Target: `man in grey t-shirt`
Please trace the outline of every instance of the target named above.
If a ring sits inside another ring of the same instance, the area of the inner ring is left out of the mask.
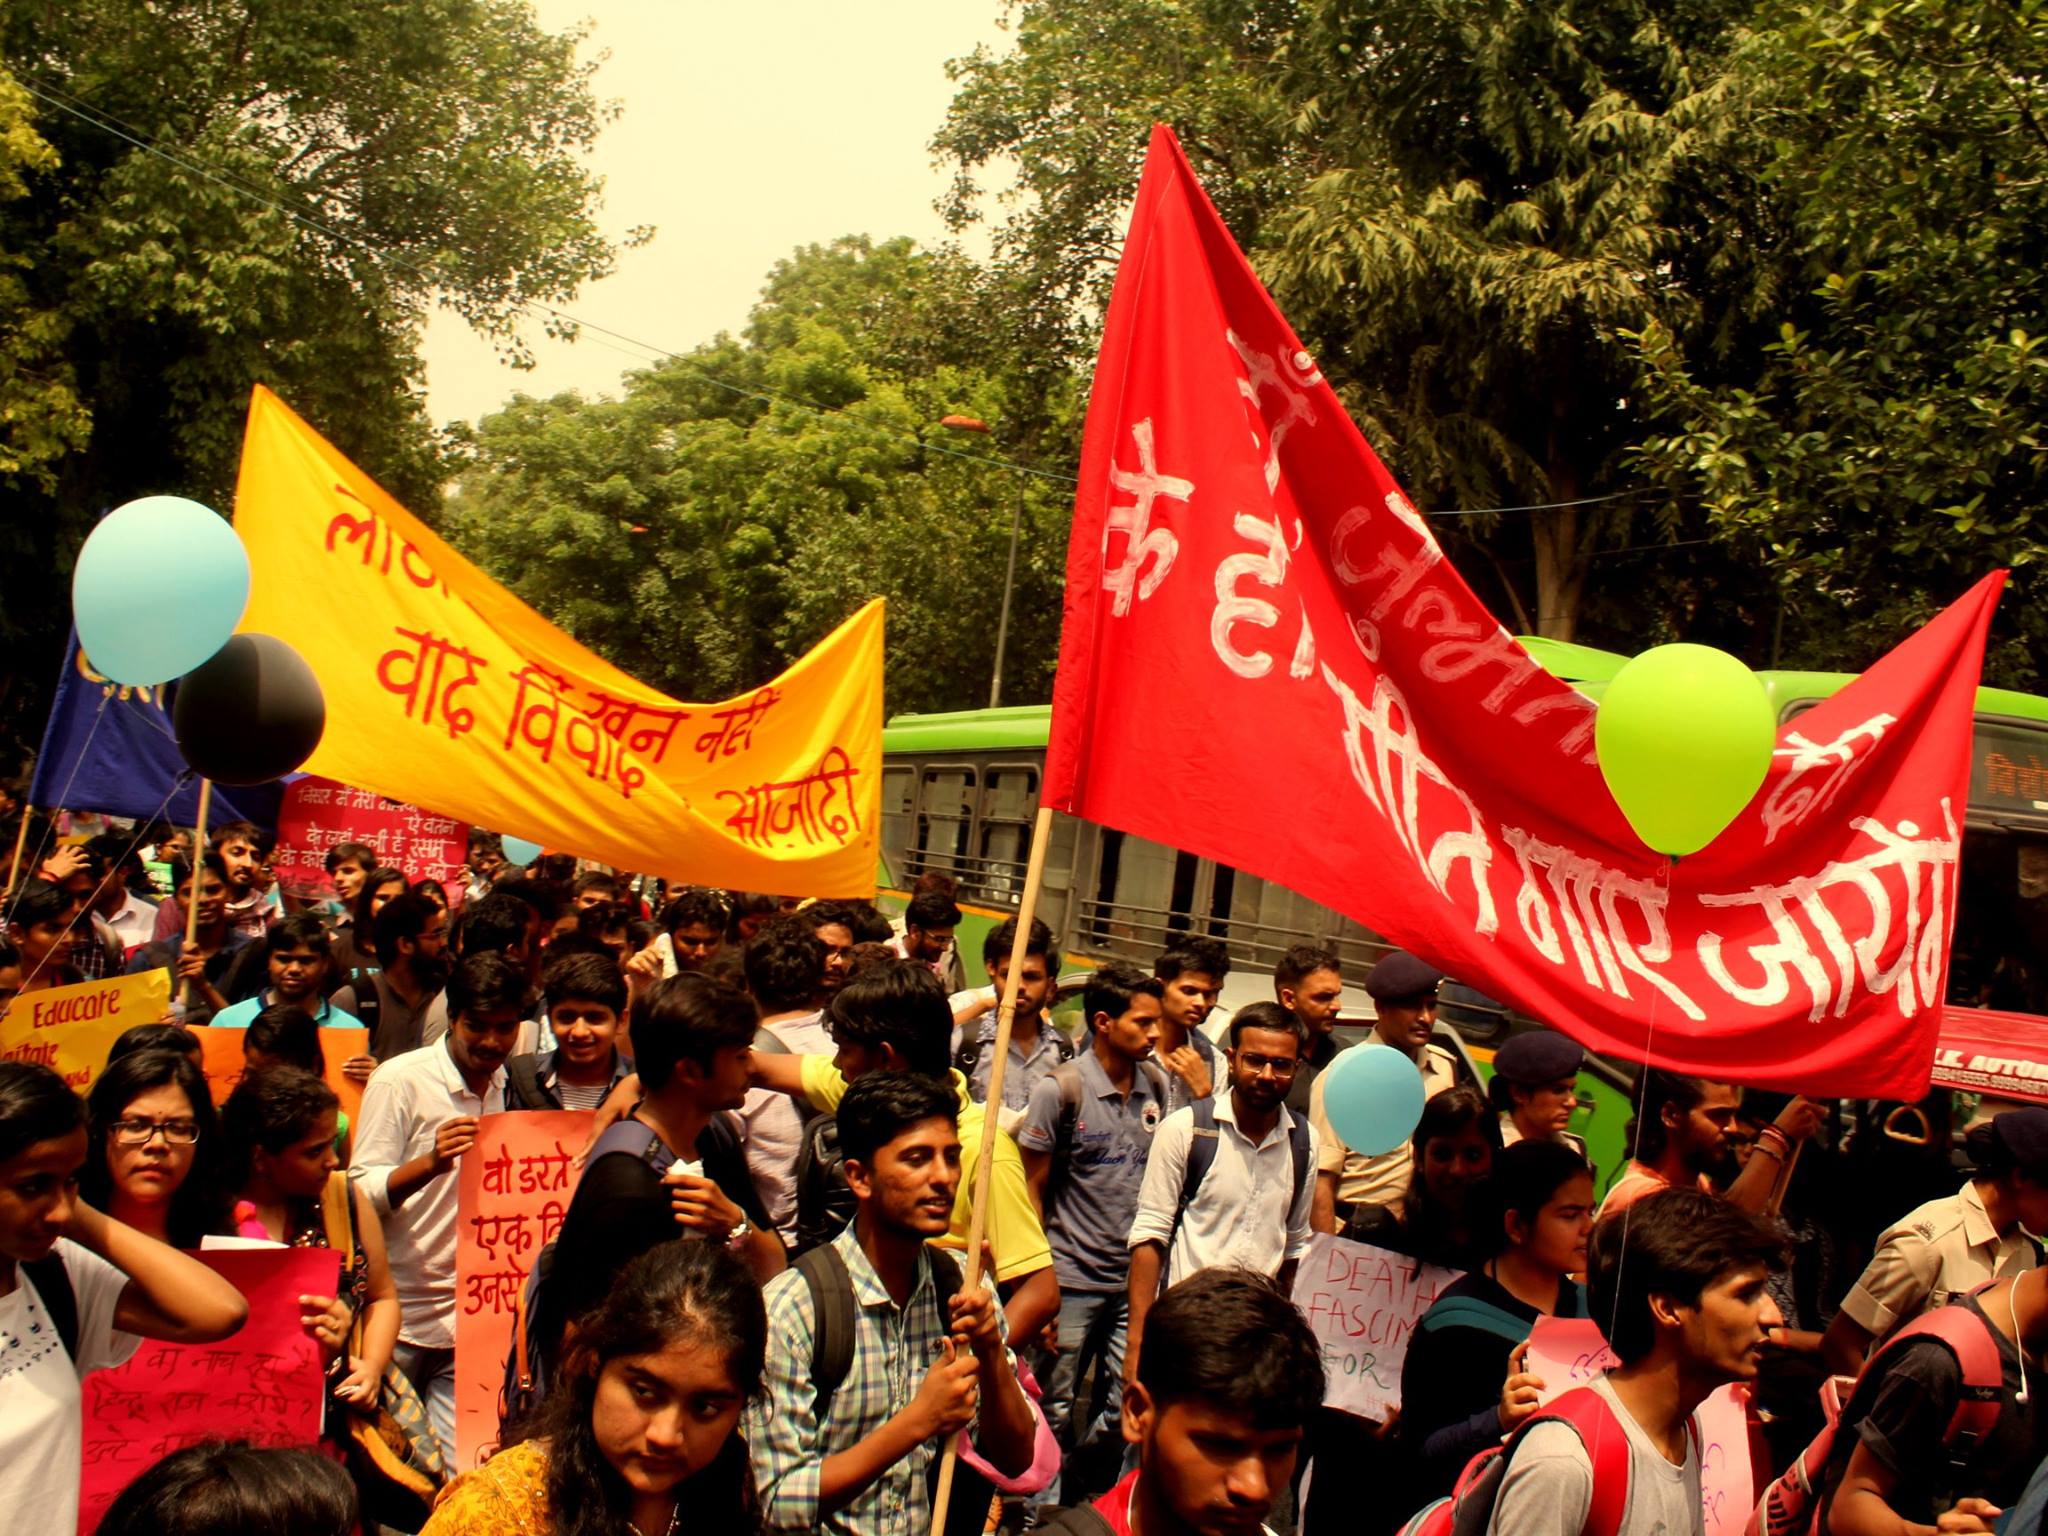
[[[1603,1401],[1628,1441],[1630,1472],[1619,1536],[1697,1536],[1703,1529],[1698,1448],[1690,1420],[1699,1403],[1725,1382],[1754,1380],[1768,1335],[1784,1321],[1765,1286],[1784,1261],[1783,1241],[1762,1218],[1702,1192],[1671,1189],[1644,1198],[1594,1227],[1589,1258],[1590,1314],[1609,1323],[1610,1347],[1621,1362],[1587,1389]],[[1548,1421],[1535,1425],[1516,1443],[1495,1503],[1488,1536],[1582,1536],[1592,1506],[1594,1460],[1572,1424]],[[1537,1415],[1542,1382],[1520,1373],[1505,1385],[1501,1417],[1510,1432]]]

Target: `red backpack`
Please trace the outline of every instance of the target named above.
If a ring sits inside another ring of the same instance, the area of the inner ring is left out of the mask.
[[[1530,1429],[1545,1422],[1569,1423],[1585,1447],[1592,1464],[1593,1495],[1581,1536],[1618,1536],[1628,1503],[1632,1456],[1626,1433],[1604,1396],[1587,1386],[1564,1392],[1503,1443],[1477,1453],[1461,1473],[1452,1493],[1422,1508],[1401,1529],[1400,1536],[1485,1536],[1512,1456]]]
[[[1901,1346],[1920,1339],[1934,1339],[1955,1354],[1963,1380],[1958,1404],[1940,1439],[1953,1460],[1967,1457],[1994,1426],[2003,1406],[2003,1369],[1992,1325],[1974,1308],[1950,1304],[1926,1312],[1892,1334],[1866,1362],[1856,1377],[1833,1376],[1823,1386],[1821,1399],[1827,1423],[1785,1472],[1767,1486],[1744,1529],[1744,1536],[1821,1536],[1826,1504],[1822,1494],[1840,1426],[1853,1411],[1866,1414],[1883,1373],[1878,1367]]]

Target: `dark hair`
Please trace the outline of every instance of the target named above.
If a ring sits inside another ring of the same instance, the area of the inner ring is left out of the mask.
[[[870,943],[891,944],[895,937],[895,931],[888,917],[869,901],[850,901],[843,904],[853,917],[852,934],[857,943]]]
[[[358,937],[371,931],[375,920],[370,907],[375,892],[383,886],[395,882],[401,885],[402,893],[410,892],[410,882],[402,870],[388,866],[378,866],[367,873],[359,889],[351,915],[354,929]]]
[[[202,1235],[228,1232],[231,1192],[226,1177],[226,1153],[207,1080],[186,1054],[173,1050],[156,1049],[132,1053],[110,1063],[95,1080],[87,1100],[89,1135],[86,1161],[80,1173],[80,1192],[88,1202],[104,1211],[113,1191],[106,1144],[112,1126],[136,1098],[154,1088],[175,1086],[187,1096],[199,1134],[192,1165],[180,1187],[172,1194],[167,1215],[167,1234],[173,1247],[196,1248]]]
[[[95,860],[102,871],[117,871],[132,865],[139,866],[141,862],[138,845],[125,836],[114,833],[100,833],[88,839],[84,846],[85,851]]]
[[[992,971],[998,961],[1007,963],[1013,951],[1018,931],[1017,919],[1010,918],[993,928],[984,939],[982,950],[984,966]],[[1035,955],[1044,958],[1048,972],[1057,972],[1060,961],[1050,929],[1041,920],[1034,918],[1025,945],[1026,958]]]
[[[227,1188],[237,1193],[245,1188],[253,1173],[253,1153],[259,1148],[275,1154],[309,1136],[323,1116],[339,1110],[339,1098],[322,1078],[294,1067],[282,1066],[245,1074],[223,1104],[220,1114]]]
[[[6,918],[8,925],[25,929],[63,919],[77,903],[60,885],[32,876],[19,885],[12,899]]]
[[[1624,1143],[1635,1148],[1633,1158],[1645,1165],[1654,1165],[1664,1156],[1670,1132],[1663,1122],[1662,1111],[1666,1105],[1674,1106],[1684,1115],[1704,1100],[1707,1086],[1706,1079],[1681,1075],[1647,1067],[1637,1086],[1633,1116],[1624,1132]]]
[[[1295,1039],[1298,1045],[1306,1046],[1307,1028],[1296,1014],[1275,1002],[1258,1002],[1235,1011],[1228,1026],[1229,1045],[1234,1052],[1238,1047],[1242,1031],[1248,1028],[1272,1031],[1288,1035]]]
[[[1600,1322],[1617,1357],[1626,1364],[1646,1356],[1655,1345],[1656,1333],[1648,1298],[1661,1293],[1682,1305],[1697,1306],[1705,1289],[1723,1276],[1754,1266],[1777,1272],[1785,1262],[1784,1240],[1770,1221],[1715,1196],[1672,1187],[1630,1202],[1623,1213],[1595,1223],[1589,1247],[1588,1284],[1591,1315]]]
[[[487,952],[463,956],[450,973],[446,988],[447,1010],[451,1023],[474,1013],[516,1011],[522,1018],[531,1012],[533,999],[526,973],[500,953]]]
[[[486,952],[503,952],[527,941],[533,908],[514,896],[494,890],[474,903],[466,905],[457,922],[454,938],[456,951],[465,956]]]
[[[429,877],[415,881],[411,888],[412,892],[425,896],[430,900],[439,897],[437,904],[444,909],[450,906],[448,895],[445,885],[437,879]]]
[[[5,935],[5,925],[0,923],[0,968],[19,965],[21,956],[18,947]],[[140,1028],[145,1026],[134,1026]]]
[[[942,984],[927,966],[894,958],[849,977],[830,1001],[827,1021],[832,1034],[872,1050],[893,1046],[909,1071],[945,1079],[951,1063],[952,1016]]]
[[[961,1105],[951,1085],[943,1079],[919,1072],[867,1074],[848,1086],[835,1114],[840,1148],[844,1158],[870,1164],[879,1150],[914,1126],[934,1118],[955,1125]]]
[[[363,867],[366,872],[374,866],[376,858],[376,850],[362,842],[349,841],[336,844],[330,848],[323,861],[324,867],[331,876],[343,862],[353,862]]]
[[[499,834],[480,827],[472,826],[467,837],[467,850],[473,855],[479,852],[494,852],[503,857],[502,838]]]
[[[21,1061],[0,1061],[0,1162],[12,1159],[38,1143],[64,1137],[87,1124],[86,1106],[58,1073],[44,1064]]]
[[[916,895],[909,903],[905,912],[906,927],[915,927],[922,931],[957,928],[962,919],[962,912],[950,895],[933,892]]]
[[[327,929],[319,918],[307,912],[283,918],[271,925],[264,936],[266,957],[303,944],[314,951],[317,956],[327,958],[332,950]]]
[[[237,838],[248,841],[254,845],[260,858],[267,858],[274,849],[276,840],[274,834],[248,820],[236,820],[217,826],[209,830],[209,843],[216,850],[224,847],[226,843]]]
[[[2048,1185],[2048,1166],[2027,1163],[2016,1154],[1998,1128],[1999,1116],[1995,1115],[1969,1129],[1964,1138],[1964,1151],[1974,1171],[1973,1179],[1996,1180],[2016,1172],[2028,1177],[2033,1183]]]
[[[547,1438],[546,1500],[554,1515],[554,1536],[609,1536],[627,1526],[632,1500],[626,1484],[599,1449],[593,1427],[594,1402],[603,1368],[617,1359],[654,1353],[680,1341],[705,1343],[722,1350],[733,1385],[749,1400],[759,1397],[764,1370],[768,1327],[761,1289],[744,1263],[721,1244],[677,1239],[636,1256],[596,1310],[581,1320],[537,1429]],[[696,1536],[751,1536],[760,1526],[745,1441],[735,1432],[709,1464],[676,1489]]]
[[[604,902],[580,910],[577,917],[576,935],[603,945],[607,933],[627,928],[628,916],[623,907],[613,902]],[[551,945],[559,944],[566,935],[559,935],[550,941]]]
[[[660,935],[661,930],[658,924],[648,919],[628,917],[626,925],[628,943],[635,952],[645,948]]]
[[[1452,1217],[1429,1197],[1424,1172],[1428,1142],[1461,1135],[1469,1128],[1478,1127],[1496,1159],[1501,1154],[1503,1143],[1500,1121],[1483,1095],[1476,1088],[1460,1085],[1428,1097],[1410,1139],[1412,1166],[1403,1212],[1404,1228],[1423,1234],[1423,1242],[1437,1242],[1447,1237]],[[1357,1048],[1382,1049],[1387,1047],[1369,1045]]]
[[[751,999],[735,988],[702,975],[686,973],[663,979],[647,989],[634,1008],[632,1027],[634,1061],[644,1085],[657,1092],[666,1086],[684,1059],[708,1069],[719,1050],[752,1044],[758,1025],[758,1013]]]
[[[576,877],[571,886],[571,896],[579,896],[590,890],[603,890],[613,899],[617,898],[622,888],[622,882],[618,877],[604,871],[587,871]]]
[[[1265,1277],[1243,1269],[1209,1268],[1193,1274],[1168,1289],[1149,1313],[1136,1378],[1158,1408],[1191,1400],[1246,1419],[1261,1431],[1307,1427],[1323,1401],[1326,1385],[1321,1349],[1298,1309]]]
[[[930,893],[940,894],[950,899],[957,898],[960,889],[958,879],[941,871],[931,870],[917,876],[910,889],[913,898]]]
[[[543,972],[542,991],[551,1009],[564,1000],[575,998],[610,1008],[615,1013],[623,1012],[627,999],[627,985],[617,961],[608,952],[601,954],[567,954],[551,960]]]
[[[259,1052],[317,1076],[324,1075],[324,1062],[319,1043],[319,1031],[315,1020],[295,1003],[279,1003],[261,1010],[248,1024],[243,1044],[245,1056],[250,1052]]]
[[[1173,939],[1154,963],[1154,975],[1164,982],[1175,980],[1186,970],[1208,975],[1220,983],[1231,971],[1231,962],[1227,948],[1217,939],[1181,933]]]
[[[552,922],[559,916],[563,904],[559,888],[544,881],[528,877],[521,877],[499,882],[494,888],[494,893],[508,896],[524,904],[544,922]]]
[[[662,932],[671,935],[684,926],[700,925],[724,935],[728,930],[732,915],[732,903],[724,891],[703,887],[691,887],[685,889],[665,906],[660,915]]]
[[[847,980],[879,965],[894,962],[902,958],[890,944],[871,941],[863,941],[853,944],[847,955]]]
[[[150,1023],[132,1026],[121,1033],[112,1044],[106,1061],[110,1064],[123,1057],[143,1050],[172,1050],[193,1058],[199,1057],[202,1051],[199,1038],[179,1024]]]
[[[440,910],[428,899],[409,890],[388,901],[373,919],[374,948],[380,962],[388,968],[398,960],[400,940],[417,940]],[[369,887],[366,883],[365,891],[366,899]]]
[[[852,940],[857,943],[862,937],[863,918],[851,902],[828,900],[816,902],[794,914],[796,920],[803,922],[814,932],[823,927],[834,925],[846,928]]]
[[[1090,1028],[1097,1014],[1105,1014],[1114,1019],[1126,1014],[1137,996],[1147,996],[1157,999],[1163,998],[1164,984],[1155,977],[1149,977],[1137,966],[1127,961],[1111,960],[1105,962],[1089,975],[1083,995],[1084,1014]]]
[[[98,1536],[351,1536],[358,1528],[358,1500],[355,1486],[338,1462],[309,1449],[252,1446],[245,1441],[211,1440],[174,1451],[145,1470],[114,1499],[97,1527]]]
[[[1591,1177],[1591,1168],[1575,1148],[1564,1142],[1524,1139],[1495,1153],[1491,1171],[1481,1191],[1486,1251],[1497,1254],[1511,1245],[1506,1235],[1506,1218],[1511,1212],[1530,1227],[1562,1186],[1576,1177]]]
[[[1342,966],[1338,956],[1326,949],[1310,945],[1295,945],[1285,950],[1274,970],[1275,987],[1297,988],[1309,976],[1321,970],[1328,970],[1341,975]]]
[[[745,947],[742,958],[747,984],[763,1012],[780,1012],[803,1008],[816,996],[824,973],[825,948],[809,925],[781,919],[765,925]]]

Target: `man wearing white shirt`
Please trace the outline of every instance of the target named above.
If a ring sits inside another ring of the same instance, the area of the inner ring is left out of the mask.
[[[812,1005],[822,983],[826,949],[807,923],[784,920],[772,923],[747,943],[742,957],[748,988],[761,1011],[761,1026],[791,1053],[829,1055],[836,1049],[819,1009]],[[741,1125],[746,1163],[767,1218],[787,1245],[796,1240],[797,1164],[807,1114],[790,1095],[756,1086],[736,1113]]]
[[[451,1466],[454,1458],[454,1326],[456,1302],[457,1163],[476,1141],[478,1117],[505,1109],[504,1070],[531,1002],[525,974],[502,954],[491,952],[465,958],[448,981],[451,1028],[443,1040],[394,1057],[377,1068],[365,1091],[355,1135],[351,1172],[383,1218],[388,1257],[404,1317],[394,1359],[419,1393]]]
[[[1206,1268],[1239,1267],[1276,1278],[1283,1293],[1290,1291],[1293,1266],[1307,1249],[1317,1135],[1309,1123],[1286,1108],[1285,1100],[1300,1061],[1304,1030],[1299,1018],[1275,1003],[1258,1003],[1238,1011],[1230,1025],[1230,1091],[1168,1114],[1155,1134],[1130,1233],[1129,1339],[1124,1362],[1124,1381],[1134,1380],[1144,1321],[1162,1288]],[[1189,1179],[1191,1155],[1198,1165],[1198,1177]]]

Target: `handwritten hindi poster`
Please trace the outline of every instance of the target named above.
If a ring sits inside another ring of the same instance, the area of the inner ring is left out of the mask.
[[[86,1092],[105,1065],[107,1054],[116,1038],[130,1027],[159,1021],[167,1010],[170,993],[169,971],[157,970],[20,994],[0,1017],[0,1059],[40,1062],[57,1070],[77,1093]]]
[[[273,867],[281,885],[294,892],[326,900],[335,894],[324,863],[329,852],[340,843],[357,842],[375,849],[378,864],[398,868],[414,881],[430,878],[441,882],[453,898],[460,899],[458,874],[466,862],[469,825],[463,822],[317,776],[306,776],[286,788],[278,816],[278,840]]]
[[[1422,1264],[1386,1250],[1325,1234],[1315,1234],[1297,1268],[1293,1300],[1308,1322],[1322,1350],[1327,1379],[1325,1405],[1375,1421],[1384,1421],[1400,1402],[1400,1380],[1409,1339],[1417,1322],[1444,1289],[1461,1276],[1460,1271]]]
[[[325,1377],[319,1347],[301,1326],[299,1294],[335,1295],[341,1256],[330,1249],[276,1248],[261,1250],[205,1250],[196,1256],[233,1283],[249,1301],[249,1317],[237,1334],[211,1345],[186,1345],[144,1340],[125,1366],[87,1376],[83,1384],[83,1459],[79,1535],[94,1531],[107,1506],[131,1480],[170,1452],[227,1433],[263,1446],[305,1446],[319,1440]]]
[[[479,1465],[497,1445],[498,1399],[518,1301],[539,1250],[557,1235],[568,1207],[576,1174],[572,1162],[587,1142],[591,1117],[588,1111],[507,1112],[481,1118],[477,1142],[459,1161],[456,1282],[456,1460],[462,1471]]]
[[[1702,1510],[1705,1536],[1738,1536],[1754,1509],[1758,1497],[1747,1425],[1748,1386],[1733,1382],[1715,1391],[1694,1413],[1700,1436]],[[1547,1403],[1567,1390],[1583,1386],[1618,1363],[1593,1319],[1539,1318],[1531,1334],[1527,1370],[1544,1381],[1540,1402]]]

